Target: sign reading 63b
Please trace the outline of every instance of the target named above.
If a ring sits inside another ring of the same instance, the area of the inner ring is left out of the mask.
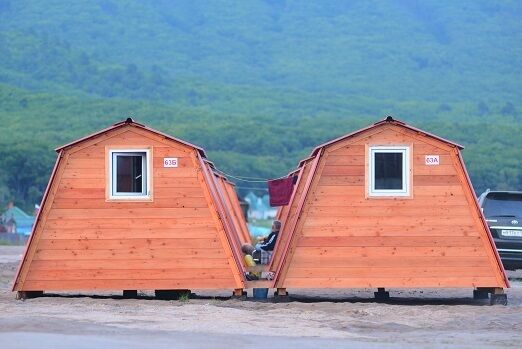
[[[163,167],[178,167],[178,158],[164,158],[163,161]]]

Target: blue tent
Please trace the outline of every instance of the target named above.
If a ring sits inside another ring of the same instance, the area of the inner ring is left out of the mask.
[[[19,208],[14,206],[7,209],[0,217],[0,224],[6,225],[10,221],[14,221],[16,228],[16,233],[28,235],[31,233],[35,218],[34,216],[29,215]]]
[[[251,225],[253,224],[248,223],[248,227],[251,234],[252,235],[255,237],[262,236],[267,236],[270,232],[270,228],[263,227],[259,226]]]

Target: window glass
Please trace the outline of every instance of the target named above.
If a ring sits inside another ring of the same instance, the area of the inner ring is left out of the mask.
[[[369,148],[369,157],[368,190],[369,196],[410,196],[409,183],[409,152],[410,150],[408,146],[375,146]]]
[[[111,162],[110,167],[111,175],[110,192],[112,197],[116,198],[120,198],[142,196],[147,196],[149,185],[147,175],[147,152],[131,151],[121,151],[112,151]]]
[[[374,164],[375,168],[374,176],[374,188],[378,190],[380,189],[403,190],[403,152],[375,152]]]
[[[116,155],[117,163],[117,167],[116,171],[117,175],[116,184],[116,191],[122,193],[139,193],[143,192],[143,155],[121,155]]]

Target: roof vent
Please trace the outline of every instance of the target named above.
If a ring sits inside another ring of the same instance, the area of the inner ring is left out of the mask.
[[[394,120],[392,116],[387,116],[385,120],[387,122],[393,122]]]
[[[128,117],[125,122],[126,123],[134,123],[134,120],[132,118]]]

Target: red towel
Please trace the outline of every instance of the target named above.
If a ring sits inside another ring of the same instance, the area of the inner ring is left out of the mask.
[[[293,190],[293,177],[286,177],[288,178],[277,179],[268,181],[268,186],[270,201],[270,206],[281,206],[286,205],[289,203]]]

